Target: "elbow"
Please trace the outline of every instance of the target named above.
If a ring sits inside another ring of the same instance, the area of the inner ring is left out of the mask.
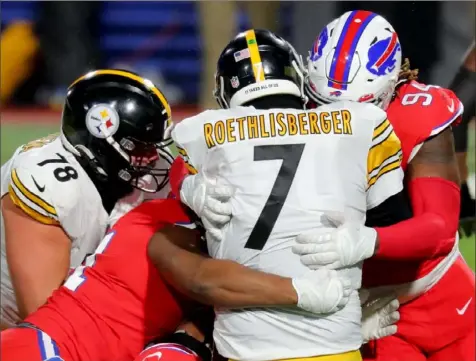
[[[448,255],[454,247],[456,241],[456,237],[458,226],[458,222],[453,222],[449,219],[445,219],[445,217],[438,215],[432,215],[431,220],[431,226],[437,242],[435,249],[434,257],[442,257]]]
[[[210,277],[200,268],[194,275],[187,283],[187,292],[195,299],[203,303],[210,305],[215,305],[213,295],[217,289],[216,285]]]

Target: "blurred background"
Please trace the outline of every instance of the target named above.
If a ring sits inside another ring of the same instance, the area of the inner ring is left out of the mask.
[[[216,61],[222,49],[237,32],[251,27],[266,28],[276,32],[293,43],[305,58],[322,27],[345,11],[359,9],[375,11],[386,17],[394,26],[399,35],[405,57],[409,58],[413,68],[419,68],[421,82],[448,86],[459,66],[466,50],[474,39],[475,29],[475,1],[385,1],[377,2],[355,1],[351,2],[309,1],[119,1],[110,2],[102,1],[1,1],[0,6],[1,34],[0,98],[1,110],[1,159],[3,164],[18,145],[57,130],[63,99],[68,85],[83,73],[98,67],[112,67],[132,70],[150,79],[160,87],[172,105],[174,118],[180,118],[202,109],[216,107],[212,94]],[[471,144],[470,168],[474,173],[474,137]],[[474,263],[474,249],[470,262]]]

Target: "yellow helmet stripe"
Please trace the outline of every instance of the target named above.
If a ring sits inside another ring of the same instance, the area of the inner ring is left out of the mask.
[[[162,92],[149,81],[141,77],[126,71],[117,70],[109,69],[105,69],[103,70],[99,70],[93,71],[87,74],[82,76],[73,82],[70,86],[71,87],[80,81],[97,75],[116,75],[131,79],[136,81],[144,85],[154,93],[159,99],[162,104],[166,110],[169,123],[171,119],[171,111],[170,106]]]
[[[256,82],[264,81],[265,79],[264,75],[264,71],[256,39],[255,30],[249,30],[245,32],[245,34],[248,48],[250,53],[250,57],[251,61]]]

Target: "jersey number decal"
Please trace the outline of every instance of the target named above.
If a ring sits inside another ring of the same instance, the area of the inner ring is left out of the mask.
[[[116,232],[112,230],[110,233],[106,234],[100,243],[95,252],[95,253],[87,257],[81,266],[77,267],[74,271],[69,277],[64,284],[64,286],[72,291],[76,291],[86,280],[86,278],[84,275],[84,271],[86,267],[93,267],[95,263],[97,255],[103,253],[106,249],[110,242],[113,238]]]
[[[77,179],[78,175],[77,171],[69,165],[63,167],[57,167],[53,172],[56,179],[61,182],[66,182],[72,179]],[[48,159],[41,162],[36,165],[42,167],[48,164],[69,164],[65,157],[58,153],[56,153],[59,159]]]
[[[405,94],[401,100],[401,104],[405,106],[408,105],[413,105],[419,102],[420,98],[422,100],[421,105],[424,106],[429,106],[432,102],[433,98],[431,94],[427,93],[431,88],[441,88],[438,86],[431,85],[421,86],[417,84],[412,84],[413,87],[417,89],[422,91],[421,93]]]
[[[305,144],[287,144],[283,145],[276,145],[254,146],[254,161],[259,161],[276,160],[281,159],[282,163],[274,184],[266,203],[245,245],[245,248],[259,250],[263,249],[270,235],[285,202],[301,159]]]

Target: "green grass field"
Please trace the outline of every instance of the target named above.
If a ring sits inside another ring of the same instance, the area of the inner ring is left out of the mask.
[[[2,124],[0,133],[1,147],[1,163],[3,164],[12,154],[18,146],[27,142],[38,138],[58,131],[58,125],[31,124],[19,123],[17,124]],[[460,249],[469,265],[475,270],[475,248],[476,240],[474,235],[469,238],[464,238],[460,240]],[[475,166],[475,159],[474,154],[470,154],[469,162],[471,171],[474,172]],[[472,139],[470,149],[474,149],[474,139]]]

